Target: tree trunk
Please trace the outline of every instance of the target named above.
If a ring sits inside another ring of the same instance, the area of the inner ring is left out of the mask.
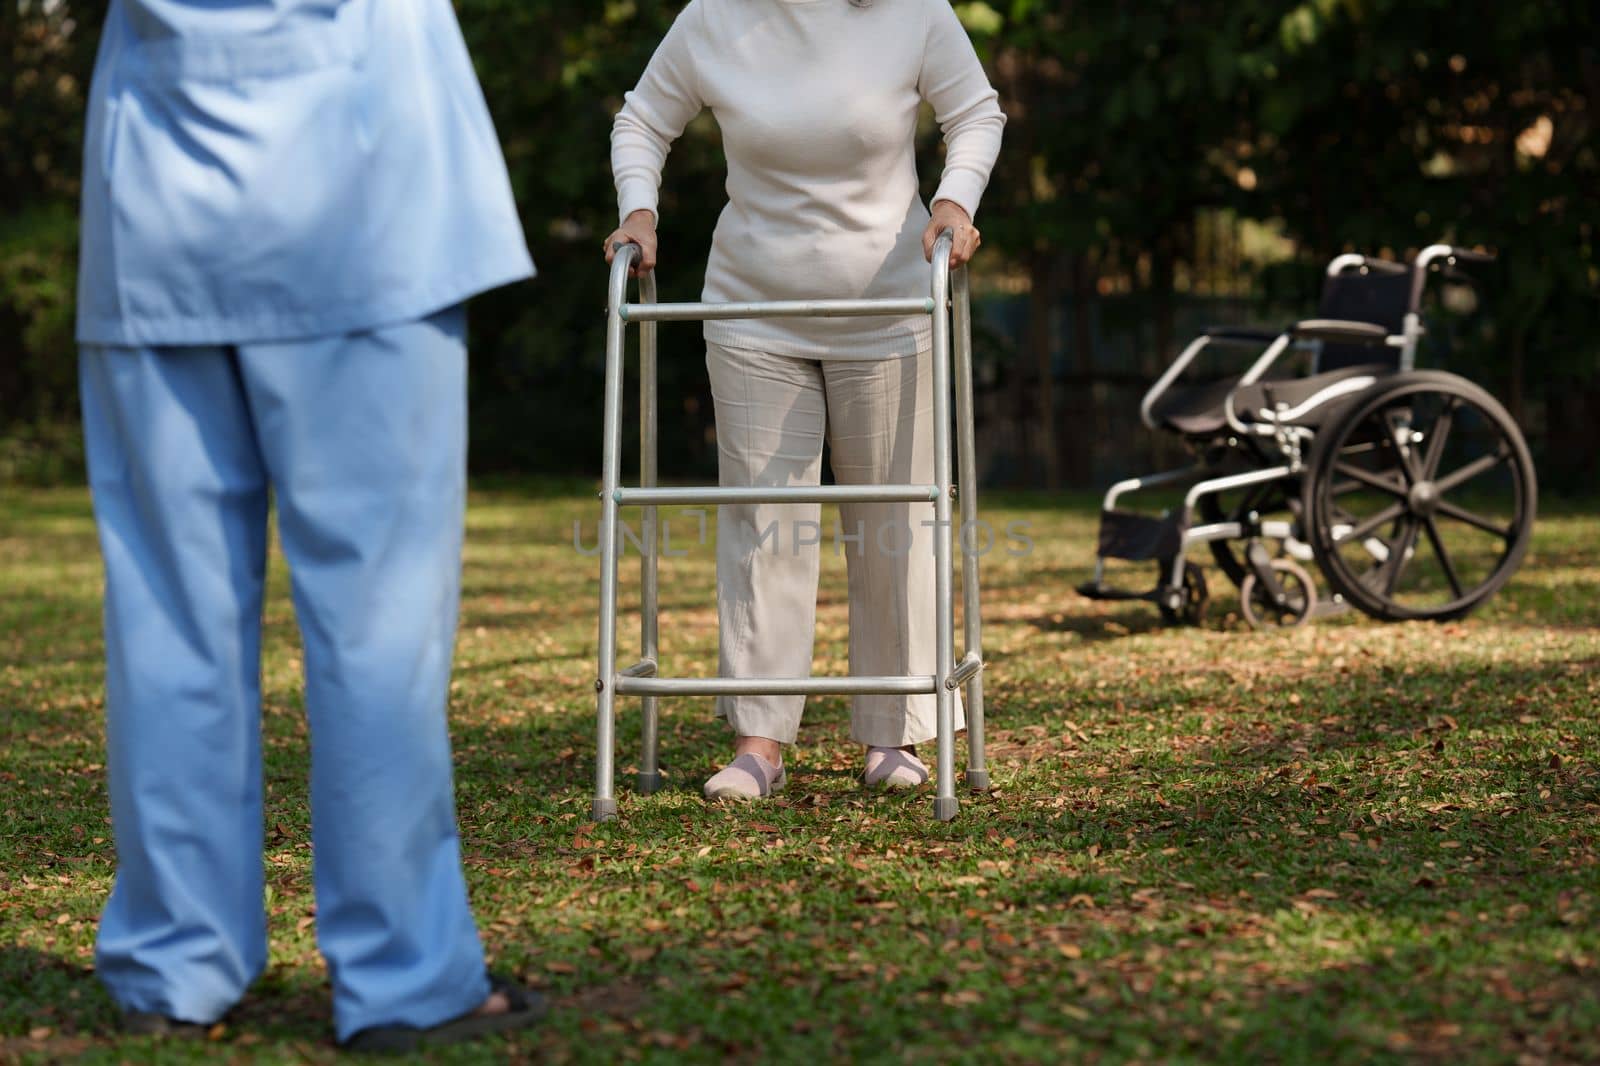
[[[1072,337],[1069,361],[1076,384],[1071,392],[1063,397],[1065,416],[1061,422],[1062,475],[1066,483],[1077,486],[1093,483],[1096,442],[1102,439],[1093,386],[1089,384],[1094,378],[1092,311],[1094,300],[1094,267],[1088,255],[1077,252],[1068,258],[1066,267],[1070,281],[1070,309],[1072,317]]]
[[[1061,487],[1059,452],[1057,442],[1051,319],[1059,300],[1058,274],[1053,254],[1037,247],[1030,255],[1029,263],[1031,286],[1029,310],[1029,345],[1036,377],[1035,432],[1036,446],[1045,487],[1053,492]]]
[[[1153,322],[1153,342],[1150,356],[1154,365],[1145,368],[1151,380],[1160,374],[1174,360],[1175,320],[1175,272],[1176,256],[1174,236],[1170,232],[1153,242],[1150,276],[1150,297]],[[1176,462],[1176,447],[1165,434],[1157,434],[1152,445],[1152,459],[1159,468]]]
[[[1528,443],[1539,458],[1538,467],[1541,491],[1560,491],[1590,494],[1594,489],[1593,457],[1600,453],[1600,422],[1592,414],[1600,408],[1600,383],[1586,375],[1556,374],[1544,381],[1544,410],[1541,426],[1531,426],[1518,420],[1524,431],[1532,437]]]
[[[1522,330],[1515,330],[1511,338],[1507,388],[1507,409],[1512,418],[1519,426],[1526,425],[1525,412],[1524,377],[1526,342],[1526,333]]]

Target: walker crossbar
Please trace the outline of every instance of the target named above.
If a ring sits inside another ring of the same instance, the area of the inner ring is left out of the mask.
[[[611,269],[608,303],[600,541],[601,561],[597,693],[597,760],[593,818],[614,818],[614,716],[616,695],[641,697],[643,743],[637,789],[646,795],[660,788],[658,700],[662,696],[932,694],[936,701],[937,747],[935,817],[946,821],[956,816],[954,703],[956,690],[965,687],[968,741],[968,786],[987,790],[977,553],[963,552],[964,649],[959,663],[955,658],[951,500],[958,495],[952,474],[950,425],[953,390],[962,527],[972,527],[977,521],[968,271],[949,267],[953,235],[946,229],[935,242],[929,295],[909,298],[728,303],[657,304],[654,273],[640,275],[638,303],[626,303],[628,280],[640,256],[637,245],[617,245]],[[929,675],[777,678],[659,677],[657,508],[662,505],[845,502],[932,502],[936,589],[936,673]],[[928,315],[932,320],[935,483],[931,484],[658,488],[658,450],[656,358],[656,322],[795,317],[854,317]],[[617,576],[621,506],[642,507],[641,659],[622,670],[616,666]],[[640,324],[641,486],[620,485],[622,392],[625,333],[628,323]]]
[[[931,298],[887,299],[737,303],[626,304],[620,310],[621,318],[630,322],[669,321],[697,321],[797,317],[833,318],[838,317],[876,317],[933,314],[935,309]]]
[[[936,682],[932,675],[874,676],[779,678],[661,678],[622,676],[617,683],[617,693],[624,695],[685,696],[734,695],[787,695],[934,694]]]
[[[615,491],[617,502],[624,505],[662,505],[707,503],[726,504],[854,502],[930,502],[939,494],[937,485],[829,485],[819,486],[730,487],[686,488],[620,488]]]

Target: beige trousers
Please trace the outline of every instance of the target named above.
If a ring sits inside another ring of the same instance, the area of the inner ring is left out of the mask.
[[[833,529],[822,529],[819,504],[721,505],[718,512],[717,577],[722,677],[793,677],[811,674],[820,551],[825,547],[847,558],[850,672],[855,675],[934,674],[936,654],[935,575],[931,503],[845,503]],[[707,364],[715,408],[721,486],[813,485],[819,483],[824,434],[831,450],[831,467],[837,483],[931,483],[934,478],[931,354],[882,359],[811,359],[769,354],[708,343]],[[927,741],[936,735],[935,696],[855,695],[852,707],[852,738],[865,745],[896,746]],[[792,743],[797,736],[804,696],[719,696],[716,710],[738,734]],[[957,729],[965,726],[957,700]]]

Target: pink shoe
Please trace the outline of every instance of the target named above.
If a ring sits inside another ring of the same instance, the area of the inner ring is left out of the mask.
[[[783,790],[786,783],[786,775],[782,764],[774,765],[759,754],[747,753],[739,756],[707,781],[704,787],[705,797],[709,800],[729,800],[745,802],[766,798]]]
[[[899,748],[869,747],[866,757],[866,768],[862,780],[867,787],[891,790],[914,789],[928,782],[930,775],[928,768],[914,753],[904,751]]]

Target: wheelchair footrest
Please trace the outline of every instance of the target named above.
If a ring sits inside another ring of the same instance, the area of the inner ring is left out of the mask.
[[[1319,598],[1311,613],[1312,620],[1344,614],[1352,608],[1342,597],[1336,596],[1331,598]]]
[[[1141,592],[1114,588],[1093,582],[1087,582],[1077,586],[1076,591],[1081,595],[1092,600],[1115,601],[1136,601],[1159,602],[1159,589],[1153,589]]]
[[[1182,552],[1185,527],[1182,510],[1174,509],[1159,517],[1116,510],[1102,511],[1098,543],[1098,557],[1135,561],[1172,559]]]

